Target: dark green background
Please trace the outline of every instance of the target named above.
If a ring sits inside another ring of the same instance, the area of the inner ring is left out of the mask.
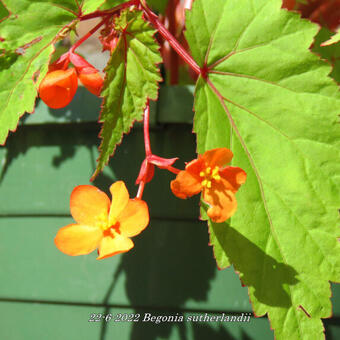
[[[134,238],[135,246],[129,253],[100,261],[96,261],[96,252],[87,256],[69,257],[58,251],[54,245],[53,240],[59,228],[72,222],[69,212],[69,196],[75,185],[86,184],[94,171],[97,155],[99,126],[96,122],[99,110],[99,100],[80,88],[70,107],[59,111],[49,109],[40,102],[34,115],[25,116],[16,133],[10,136],[5,147],[0,149],[1,180],[0,185],[0,261],[1,275],[0,298],[0,339],[8,340],[35,339],[61,340],[112,339],[164,339],[265,340],[274,338],[266,318],[252,318],[249,323],[162,323],[158,324],[142,322],[88,322],[91,313],[135,313],[156,315],[171,315],[212,314],[251,312],[247,289],[243,287],[232,268],[221,271],[216,269],[212,249],[208,244],[207,224],[198,221],[198,198],[182,201],[170,193],[169,182],[174,175],[157,169],[154,180],[146,187],[144,198],[149,204],[151,219],[149,227],[140,235]],[[192,87],[162,87],[158,104],[152,106],[151,142],[154,153],[167,158],[179,156],[178,168],[195,157],[195,140],[192,131]],[[144,156],[143,133],[138,123],[119,147],[107,168],[94,184],[107,192],[111,183],[119,179],[125,181],[132,196],[136,194],[135,179]],[[333,290],[334,318],[324,321],[328,340],[340,338],[340,286]]]

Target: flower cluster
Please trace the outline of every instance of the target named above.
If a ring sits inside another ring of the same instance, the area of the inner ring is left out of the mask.
[[[149,222],[149,214],[147,204],[139,198],[131,199],[123,181],[119,181],[111,185],[112,203],[105,193],[90,185],[77,186],[72,192],[70,202],[71,214],[77,223],[66,226],[59,230],[55,239],[55,243],[58,249],[64,253],[72,256],[88,254],[98,248],[98,259],[106,258],[120,253],[129,251],[134,245],[130,238],[137,235],[146,228]],[[241,184],[245,183],[246,177],[245,171],[238,167],[228,166],[233,156],[232,152],[226,148],[217,148],[206,152],[202,155],[188,163],[183,171],[177,170],[177,178],[172,181],[170,186],[173,193],[178,197],[183,199],[202,192],[204,201],[209,205],[208,214],[212,221],[219,223],[227,220],[236,212],[237,204],[235,195]],[[175,170],[172,166],[176,159],[164,159],[151,154],[146,160],[137,180],[146,183],[152,178],[154,166]]]
[[[78,84],[78,79],[92,94],[99,96],[103,85],[103,79],[97,69],[96,69],[82,57],[72,52],[69,52],[65,54],[49,67],[49,70],[45,77],[40,84],[39,89],[40,98],[50,107],[56,109],[67,106],[72,100],[77,90]],[[75,66],[68,68],[70,62]]]

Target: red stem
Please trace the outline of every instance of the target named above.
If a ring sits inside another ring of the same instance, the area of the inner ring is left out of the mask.
[[[114,14],[116,12],[134,5],[138,5],[140,1],[138,0],[131,0],[129,1],[124,3],[116,6],[111,9],[102,11],[96,11],[80,17],[81,22],[82,21],[105,16]]]
[[[170,167],[167,167],[167,170],[177,175],[181,170],[178,169],[172,166],[168,166]]]
[[[143,181],[141,181],[139,185],[138,190],[136,197],[138,199],[142,199],[143,194],[145,186],[145,182]]]
[[[178,84],[179,78],[179,57],[175,50],[174,49],[170,49],[169,54],[169,59],[170,69],[169,67],[170,75],[170,85],[173,85]],[[179,0],[169,0],[168,6],[166,12],[166,17],[168,18],[169,26],[168,28],[169,32],[175,36],[177,27],[176,26],[176,18],[175,20],[176,12],[176,8],[179,2]]]
[[[99,23],[94,27],[85,35],[80,39],[71,47],[70,52],[70,53],[74,53],[75,49],[77,48],[85,41],[97,31],[109,18],[110,17],[106,17]]]
[[[149,124],[150,110],[149,99],[146,106],[146,107],[144,111],[144,137],[145,149],[146,157],[150,156],[152,155],[151,148],[149,132]]]
[[[142,2],[143,11],[146,17],[150,22],[158,31],[162,36],[162,37],[168,41],[171,46],[178,54],[193,70],[197,75],[201,75],[201,70],[199,66],[195,61],[182,46],[178,42],[175,37],[171,34],[159,20],[157,16],[150,10],[146,4]]]
[[[149,132],[149,126],[150,108],[149,101],[148,99],[144,112],[144,140],[145,148],[146,158],[152,155],[151,148]],[[138,190],[136,198],[138,199],[142,199],[143,193],[145,186],[145,182],[146,181],[142,180],[139,184]],[[150,167],[150,163],[147,163],[147,165],[146,174],[148,171],[148,167]]]
[[[146,158],[146,168],[144,174],[144,175],[148,174],[148,170],[149,172],[151,166],[154,167],[154,165],[150,163],[149,164],[148,157],[152,156],[151,146],[150,139],[149,131],[149,127],[150,109],[149,101],[148,99],[144,112],[144,139]],[[142,199],[143,194],[146,182],[145,183],[145,178],[140,181],[137,194],[136,197],[138,199]],[[171,172],[175,174],[177,174],[181,171],[171,166],[167,166],[166,169]]]

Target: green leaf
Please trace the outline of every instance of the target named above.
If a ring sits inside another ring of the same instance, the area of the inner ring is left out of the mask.
[[[332,65],[333,69],[330,75],[335,80],[340,84],[340,42],[336,42],[336,34],[331,38],[333,33],[325,28],[323,26],[317,35],[313,44],[312,51],[316,53],[321,56],[321,58],[328,60]],[[330,40],[334,41],[334,43],[331,42],[329,43]],[[323,44],[328,43],[325,45]]]
[[[7,137],[9,130],[15,131],[20,116],[26,112],[33,112],[35,99],[37,95],[37,87],[47,71],[47,68],[51,53],[54,51],[53,43],[57,34],[68,24],[77,17],[74,12],[78,10],[76,1],[71,0],[49,1],[13,0],[4,2],[11,13],[10,17],[0,23],[1,38],[5,39],[0,44],[0,51],[4,52],[0,55],[0,144],[4,143]]]
[[[82,14],[85,15],[95,11],[99,9],[105,2],[105,0],[86,0],[82,2],[81,6],[82,10]],[[123,0],[116,0],[115,2],[121,3],[125,1]]]
[[[127,2],[127,0],[108,0],[104,1],[102,0],[102,5],[100,6],[100,10],[108,10],[125,2]]]
[[[159,13],[164,13],[168,2],[168,0],[147,0],[147,3],[151,8]],[[127,0],[107,0],[103,3],[103,0],[100,1],[104,4],[102,4],[100,8],[102,10],[107,10],[112,8],[123,3],[127,2]]]
[[[147,0],[147,3],[151,8],[159,13],[164,13],[165,11],[169,0]]]
[[[168,0],[146,0],[147,4],[153,9],[160,13],[164,13],[165,10],[168,2]],[[104,4],[99,8],[102,10],[107,10],[112,8],[127,1],[128,0],[106,0]],[[103,0],[102,0],[102,4],[103,2]]]
[[[338,29],[338,31],[333,35],[332,36],[330,39],[325,42],[322,43],[322,46],[328,46],[333,44],[338,43],[340,42],[340,29]]]
[[[249,287],[249,294],[256,316],[268,315],[277,339],[324,339],[321,318],[331,317],[330,288],[329,281],[340,282],[339,208],[340,204],[340,128],[339,124],[340,100],[338,88],[332,79],[327,77],[331,68],[308,50],[318,29],[316,25],[300,19],[298,14],[281,9],[281,0],[195,0],[191,13],[187,13],[186,35],[193,56],[200,66],[208,65],[210,71],[207,80],[199,78],[196,87],[194,129],[197,135],[198,153],[217,147],[230,147],[234,154],[233,165],[241,167],[247,172],[247,180],[236,195],[238,202],[238,210],[228,223],[217,224],[209,222],[210,235],[218,266],[223,267],[233,264],[243,283]]]
[[[6,8],[0,0],[0,21],[7,17],[9,14],[8,10]]]
[[[93,178],[101,171],[113,153],[117,144],[121,142],[124,133],[128,133],[135,120],[141,120],[143,116],[143,111],[146,105],[148,98],[156,101],[158,93],[158,83],[161,79],[157,65],[161,62],[158,45],[154,38],[155,32],[148,23],[143,20],[141,12],[134,12],[124,11],[115,23],[117,29],[122,32],[116,48],[107,66],[103,92],[104,100],[100,121],[103,125],[101,132],[102,141],[100,147],[100,154],[96,171]]]
[[[216,258],[217,265],[219,269],[223,269],[229,267],[231,263],[223,247],[225,241],[224,239],[229,236],[224,232],[223,224],[214,224],[217,226],[216,230],[211,230],[211,222],[208,217],[207,212],[209,205],[201,199],[200,205],[201,207],[200,212],[201,210],[201,217],[200,215],[201,220],[207,220],[208,224],[210,237],[210,241],[209,245],[213,245],[214,254],[215,260]]]

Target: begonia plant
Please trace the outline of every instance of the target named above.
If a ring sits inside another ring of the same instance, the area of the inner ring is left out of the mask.
[[[181,200],[201,193],[201,216],[196,217],[207,221],[210,240],[219,270],[233,265],[243,284],[247,286],[255,316],[267,315],[278,340],[315,340],[324,338],[323,318],[329,318],[332,312],[330,282],[340,282],[339,210],[340,206],[340,97],[338,85],[329,75],[333,68],[333,76],[339,69],[338,56],[327,54],[328,63],[310,49],[334,48],[339,42],[339,1],[311,1],[254,0],[161,0],[0,0],[0,143],[4,144],[10,131],[15,131],[21,116],[26,112],[34,114],[35,103],[39,96],[52,110],[64,107],[71,103],[80,82],[91,94],[102,98],[101,112],[98,121],[101,125],[99,155],[96,170],[91,180],[100,174],[135,121],[143,121],[145,158],[140,166],[135,197],[131,198],[122,179],[111,185],[112,202],[105,193],[91,185],[76,185],[71,195],[71,213],[76,223],[62,227],[56,235],[55,244],[60,251],[71,256],[88,255],[97,249],[99,260],[110,261],[111,257],[130,250],[134,244],[131,238],[143,231],[149,224],[149,208],[143,198],[144,187],[153,179],[155,167],[173,173],[173,178],[167,189]],[[186,82],[195,82],[193,131],[197,141],[197,159],[187,159],[184,170],[175,166],[177,159],[152,153],[149,132],[150,101],[157,101],[160,82],[179,84],[184,72],[188,72]],[[75,50],[97,31],[104,51],[109,51],[111,57],[102,73]],[[78,24],[91,19],[99,20],[89,32],[78,39],[67,51],[52,62],[58,43],[76,31]],[[321,24],[334,32],[334,37],[324,43],[325,47],[313,45]],[[162,79],[160,69],[164,63],[166,79]],[[243,247],[245,238],[254,247]]]

